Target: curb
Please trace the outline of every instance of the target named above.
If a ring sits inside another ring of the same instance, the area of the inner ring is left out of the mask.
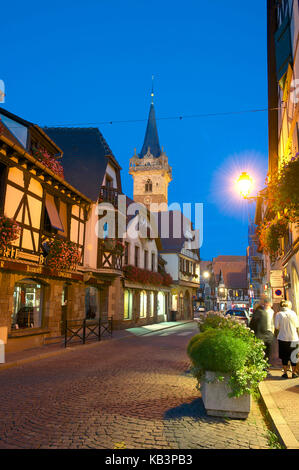
[[[38,354],[33,356],[8,363],[0,364],[0,372],[7,369],[25,364],[39,360],[57,356],[69,352],[74,352],[78,350],[83,345],[85,349],[88,348],[94,347],[97,345],[104,343],[98,341],[88,344],[75,346],[51,352]],[[142,334],[141,334],[134,337],[139,337],[143,336],[160,331],[193,322],[193,320],[188,320],[188,321],[174,325],[169,326],[161,328],[156,330],[148,331]],[[129,333],[119,338],[112,338],[108,341],[117,341],[123,339],[134,336]]]
[[[277,434],[280,442],[286,449],[299,449],[299,443],[288,425],[286,421],[283,417],[272,396],[266,382],[259,383],[259,388],[263,404],[265,408],[268,412],[271,423]]]

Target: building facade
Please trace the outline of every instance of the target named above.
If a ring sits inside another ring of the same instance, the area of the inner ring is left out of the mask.
[[[282,171],[285,164],[296,158],[299,148],[299,130],[298,126],[299,110],[299,95],[298,91],[299,75],[299,7],[297,1],[287,0],[268,0],[267,4],[268,26],[268,95],[269,113],[268,117],[269,139],[269,182]],[[279,303],[284,297],[292,302],[294,310],[299,314],[299,230],[297,224],[290,222],[284,235],[279,241],[280,247],[280,253],[274,260],[260,247],[263,257],[263,265],[264,275],[261,283],[265,294],[272,299],[276,311],[279,307]],[[283,215],[283,206],[279,214],[272,211],[267,196],[267,190],[259,192],[255,221],[260,227],[265,220],[272,221],[279,221]]]

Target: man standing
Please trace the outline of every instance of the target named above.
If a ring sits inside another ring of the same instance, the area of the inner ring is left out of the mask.
[[[267,299],[263,299],[256,307],[254,310],[253,315],[249,324],[249,328],[253,330],[255,334],[255,336],[263,341],[265,346],[265,356],[269,363],[274,338],[273,311],[271,308],[271,302]],[[271,310],[273,313],[272,315]]]

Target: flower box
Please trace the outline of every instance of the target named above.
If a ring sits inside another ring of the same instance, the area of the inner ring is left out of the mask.
[[[228,374],[218,373],[210,371],[206,371],[204,380],[202,383],[200,388],[203,402],[206,410],[207,415],[211,416],[244,419],[246,419],[250,413],[252,400],[251,395],[247,394],[240,397],[229,397],[228,394],[231,393],[231,389],[228,383],[230,377]],[[218,381],[217,378],[218,374],[225,378],[223,381]]]

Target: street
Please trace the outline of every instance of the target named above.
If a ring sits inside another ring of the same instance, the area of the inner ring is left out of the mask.
[[[199,393],[195,388],[196,382],[189,374],[189,362],[186,352],[187,341],[198,331],[196,322],[141,336],[135,336],[79,347],[69,353],[0,371],[0,448],[24,448],[28,449],[45,448],[98,448],[111,449],[116,448],[139,449],[254,448],[268,448],[267,430],[258,407],[254,402],[251,416],[245,421],[207,417]]]

